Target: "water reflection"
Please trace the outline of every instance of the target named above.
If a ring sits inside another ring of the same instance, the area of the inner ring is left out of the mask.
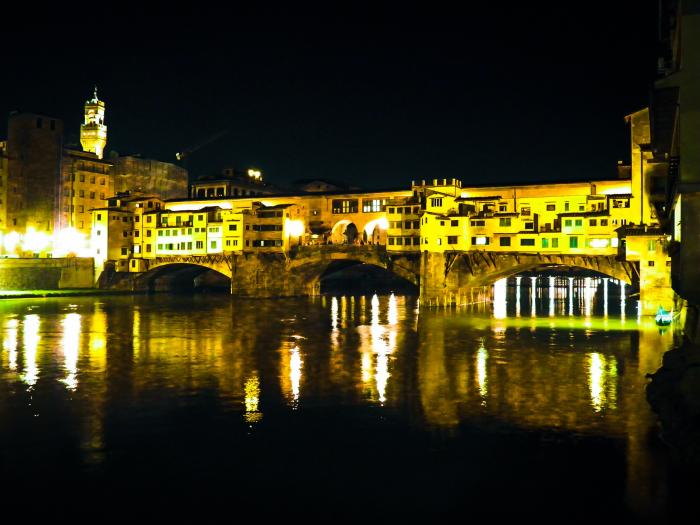
[[[17,319],[8,319],[5,328],[5,334],[3,340],[3,350],[8,353],[8,366],[9,370],[14,371],[17,369],[17,343],[18,327],[19,323]]]
[[[62,380],[68,390],[75,390],[78,384],[77,373],[78,358],[81,329],[80,315],[76,313],[71,313],[66,315],[62,322],[63,326],[63,332],[62,347],[64,355],[64,364],[67,376]]]
[[[415,432],[425,431],[454,439],[465,429],[479,429],[486,438],[471,437],[473,447],[487,446],[494,426],[507,433],[536,431],[547,435],[589,435],[611,440],[635,474],[630,480],[653,474],[644,442],[655,421],[644,402],[645,374],[656,370],[666,349],[673,344],[673,332],[660,333],[651,319],[625,321],[624,285],[605,279],[549,278],[530,279],[531,290],[521,296],[520,279],[501,280],[494,287],[493,314],[478,308],[443,309],[419,308],[416,298],[398,296],[334,297],[319,300],[237,301],[225,296],[187,299],[164,296],[81,300],[73,310],[60,300],[48,300],[30,312],[31,301],[5,307],[0,398],[0,428],[26,425],[23,410],[68,414],[55,423],[55,432],[65,440],[77,439],[80,459],[97,465],[116,450],[127,457],[139,440],[119,435],[122,428],[162,426],[166,435],[181,433],[196,415],[204,433],[218,422],[234,419],[250,439],[268,427],[278,430],[282,417],[294,417],[312,433],[320,427],[333,439],[341,435],[341,428],[353,428],[359,416],[370,431],[390,416],[401,429],[390,438],[401,444],[406,421]],[[220,432],[241,455],[246,453],[246,441],[237,441],[235,426]],[[24,392],[31,389],[33,408],[12,401],[16,391]],[[229,449],[215,449],[212,454],[230,455]],[[353,408],[348,417],[338,407]],[[635,446],[619,447],[620,439]]]
[[[37,351],[40,338],[39,332],[40,322],[40,317],[35,314],[25,315],[23,322],[23,334],[24,356],[24,372],[22,376],[23,382],[30,388],[34,386],[38,380],[39,376],[39,369],[37,365]]]

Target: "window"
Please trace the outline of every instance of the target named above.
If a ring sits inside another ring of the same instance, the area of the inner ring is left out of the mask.
[[[585,204],[579,204],[578,209],[580,211],[585,211]]]
[[[357,213],[358,209],[358,199],[336,199],[332,201],[332,213],[336,214]]]
[[[541,240],[542,248],[548,248],[549,246],[549,239],[543,237]]]
[[[521,238],[520,241],[520,245],[523,246],[534,246],[535,244],[535,239]]]
[[[442,243],[442,240],[439,236],[439,238],[437,238],[436,243],[439,247]]]
[[[417,221],[413,221],[413,229],[419,229],[419,221],[415,220]]]
[[[440,226],[444,226],[445,225],[445,221],[441,220],[440,222]]]
[[[415,246],[420,244],[420,238],[418,237],[413,237],[412,244]]]
[[[472,237],[472,245],[488,245],[489,243],[489,238],[484,236],[479,236],[477,237]]]
[[[153,245],[149,244],[146,244],[145,247],[146,248],[145,251],[149,253],[151,252],[151,246]]]
[[[459,221],[457,220],[451,220],[451,226],[457,226],[459,225]]]
[[[655,261],[651,260],[647,262],[649,267],[654,267],[655,265]]]
[[[656,241],[654,240],[648,240],[647,243],[647,250],[650,251],[655,251],[656,249]]]
[[[583,220],[581,219],[575,219],[575,226],[577,227],[581,227],[582,225]]]
[[[212,249],[216,249],[217,247],[217,241],[214,240],[210,242],[210,248]]]
[[[228,226],[228,230],[231,231],[236,231],[237,229],[237,225],[235,224],[231,224]]]
[[[388,213],[390,214],[394,214],[395,212],[395,208],[391,207],[388,208]]]
[[[499,204],[499,212],[506,212],[507,210],[507,204]]]
[[[551,247],[554,248],[558,248],[558,238],[552,238],[551,241]]]
[[[522,207],[521,209],[521,213],[523,216],[527,216],[531,215],[531,209],[528,205],[528,207]]]
[[[106,179],[102,178],[100,180],[100,185],[104,185],[103,186],[105,185],[105,180]]]
[[[566,212],[570,211],[570,206],[569,202],[565,202],[564,205],[564,211]]]
[[[485,226],[485,220],[471,220],[469,224],[473,227],[481,227]]]
[[[80,213],[84,213],[84,207],[83,205],[79,205],[78,208],[78,212]]]
[[[382,208],[385,201],[380,199],[363,199],[363,212],[367,213],[372,212],[378,212],[382,211]]]
[[[395,237],[396,245],[403,245],[403,238],[401,237]]]
[[[85,176],[84,174],[80,174],[79,179],[80,182],[85,182]]]
[[[91,184],[95,184],[96,179],[94,175],[93,174],[90,178],[90,182]]]
[[[499,242],[500,246],[511,246],[511,237],[500,237]]]
[[[510,227],[511,225],[511,218],[509,217],[506,218],[502,217],[499,220],[499,226],[502,227]]]
[[[589,225],[593,227],[596,226],[597,226],[597,220],[595,219],[590,219],[589,221]]]
[[[203,241],[196,241],[196,249],[203,249]]]
[[[151,237],[152,235],[152,230],[148,229],[150,230],[146,230],[146,237]]]
[[[388,240],[388,244],[393,246],[394,245],[395,245],[394,237],[389,237]]]
[[[123,236],[124,238],[128,237],[129,233],[128,231],[123,231]]]
[[[527,230],[533,230],[534,228],[534,222],[525,222],[524,225],[524,229]]]
[[[95,192],[90,192],[90,199],[95,199]]]
[[[601,219],[600,222],[600,226],[608,226],[608,219]]]
[[[97,221],[101,221],[101,214],[99,213],[97,214],[96,215],[96,219]]]
[[[551,204],[546,204],[546,210],[549,211],[555,211],[556,209],[556,205],[553,203],[549,203]]]
[[[434,207],[441,207],[443,204],[443,199],[441,198],[432,198],[430,199],[431,203],[431,206]]]
[[[574,249],[578,248],[578,237],[574,236],[570,236],[572,237],[569,237],[569,248],[573,248]]]
[[[457,244],[458,242],[458,236],[448,236],[447,239],[447,243],[451,245]]]
[[[105,199],[105,194],[106,193],[102,192],[100,194],[100,199],[103,200]]]
[[[135,230],[134,233],[134,237],[140,237],[140,233],[139,230]]]

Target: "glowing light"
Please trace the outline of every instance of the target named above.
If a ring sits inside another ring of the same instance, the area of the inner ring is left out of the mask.
[[[19,245],[20,241],[20,237],[19,233],[13,231],[4,235],[3,241],[3,245],[6,252],[14,252]]]
[[[39,374],[39,369],[36,364],[36,357],[37,349],[40,338],[39,332],[40,322],[39,316],[35,314],[25,315],[23,322],[24,363],[24,373],[20,379],[31,388],[36,384]]]
[[[16,370],[17,366],[17,347],[18,319],[8,319],[7,322],[5,336],[3,340],[3,349],[8,352],[8,365],[10,370]]]
[[[87,246],[87,240],[86,236],[79,232],[74,228],[66,228],[57,233],[54,238],[53,245],[53,254],[57,257],[64,257],[70,255],[82,257],[90,256],[90,251]]]
[[[385,216],[380,218],[370,221],[366,224],[364,230],[367,235],[370,236],[373,234],[375,227],[377,227],[382,230],[387,230],[389,227],[389,223]]]
[[[521,277],[516,277],[516,317],[520,317],[520,313],[521,307],[520,309],[521,297]]]
[[[625,311],[626,307],[626,303],[625,290],[626,284],[624,281],[620,281],[620,286],[621,300],[620,304],[621,312],[621,319],[624,319],[626,314]]]
[[[475,240],[474,244],[477,245],[485,245],[487,244],[488,238],[485,236],[477,236],[476,238],[475,236]]]
[[[610,239],[606,238],[591,238],[593,239],[589,239],[589,247],[594,248],[607,248],[610,242]]]
[[[78,384],[77,375],[77,367],[79,348],[79,342],[81,330],[81,316],[76,313],[71,313],[66,315],[62,322],[63,328],[63,335],[62,346],[64,354],[64,364],[67,374],[66,378],[61,381],[65,384],[68,390],[75,390]]]
[[[262,174],[260,170],[252,169],[252,168],[247,170],[247,173],[249,177],[259,181],[260,180],[262,179]]]
[[[262,414],[259,409],[260,384],[257,375],[253,375],[247,379],[244,387],[245,399],[245,412],[246,410],[245,418],[247,422],[252,423],[259,422],[262,418]]]
[[[589,386],[592,406],[595,411],[598,412],[603,408],[604,400],[603,380],[604,368],[604,359],[600,353],[591,353],[589,359]]]
[[[592,312],[592,300],[595,288],[591,284],[591,277],[584,277],[584,314],[586,317],[590,317]]]
[[[37,231],[32,227],[28,227],[24,236],[22,243],[22,250],[34,253],[39,253],[45,250],[50,245],[50,238],[46,233]]]
[[[336,330],[338,326],[338,301],[336,297],[332,297],[331,302],[331,318],[332,330]]]
[[[298,403],[300,390],[300,381],[302,373],[302,362],[298,346],[295,345],[291,350],[290,361],[290,377],[294,407],[295,409]]]
[[[393,293],[389,296],[388,313],[388,325],[394,325],[398,323],[397,299]]]
[[[294,220],[286,219],[286,230],[289,235],[296,237],[302,236],[305,231],[305,227],[303,221],[299,220]]]
[[[482,401],[482,405],[486,406],[486,399],[488,391],[487,367],[488,352],[482,343],[477,352],[476,359],[476,378],[477,384]]]
[[[608,278],[604,278],[603,280],[604,284],[604,316],[606,316],[607,318],[608,312]]]
[[[555,277],[551,276],[549,278],[549,316],[552,317],[555,315],[554,303],[555,287],[554,289],[555,281]]]
[[[531,277],[531,316],[534,317],[536,316],[536,283],[537,277],[535,277],[537,276]]]
[[[507,279],[506,278],[498,280],[494,284],[493,314],[495,319],[503,319],[507,317]]]
[[[612,248],[617,248],[619,244],[619,240],[616,236],[615,238],[611,238],[610,243]]]
[[[569,277],[569,291],[568,295],[569,303],[569,316],[573,315],[573,282],[574,278],[573,277]]]

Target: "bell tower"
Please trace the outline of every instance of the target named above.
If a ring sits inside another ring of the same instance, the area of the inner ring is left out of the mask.
[[[97,98],[97,87],[95,86],[93,96],[91,100],[86,101],[85,108],[84,122],[81,126],[80,135],[80,140],[84,151],[93,152],[101,159],[103,156],[104,148],[107,141],[107,128],[104,123],[105,103]]]

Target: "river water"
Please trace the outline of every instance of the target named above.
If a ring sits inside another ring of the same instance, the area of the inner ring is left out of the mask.
[[[617,518],[627,521],[675,521],[691,491],[657,436],[656,420],[645,400],[646,375],[659,369],[663,353],[673,345],[674,333],[637,316],[634,298],[620,299],[619,284],[598,282],[539,281],[534,289],[528,278],[497,287],[494,304],[446,309],[422,308],[415,296],[325,296],[311,299],[237,300],[225,295],[165,295],[6,300],[0,303],[0,468],[3,497],[32,513],[42,506],[74,511],[126,512],[138,502],[156,517],[190,512],[200,516],[213,511],[303,518],[307,521],[405,518],[534,516],[546,521]]]

